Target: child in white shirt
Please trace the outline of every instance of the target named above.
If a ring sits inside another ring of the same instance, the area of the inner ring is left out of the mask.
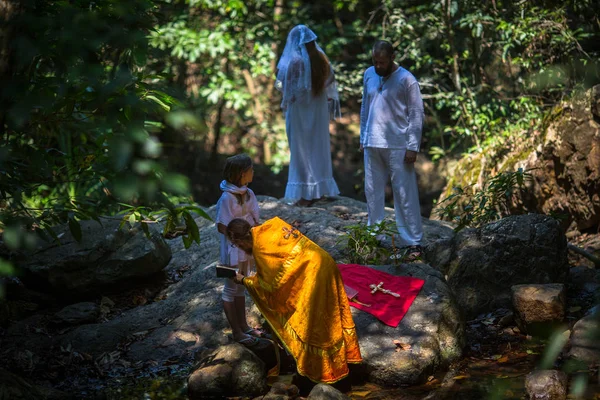
[[[223,192],[217,204],[217,214],[216,219],[217,229],[220,234],[220,262],[225,265],[238,267],[239,273],[246,275],[250,273],[253,262],[252,257],[231,243],[225,235],[226,228],[230,221],[236,218],[242,218],[249,222],[251,226],[259,225],[259,209],[256,197],[252,190],[246,187],[251,182],[254,174],[252,162],[249,156],[245,154],[240,154],[227,159],[224,171],[224,179],[219,186]],[[231,328],[234,341],[251,348],[258,343],[258,337],[269,337],[262,330],[251,328],[246,321],[245,296],[245,289],[243,285],[237,284],[230,278],[226,278],[222,296],[224,311]]]

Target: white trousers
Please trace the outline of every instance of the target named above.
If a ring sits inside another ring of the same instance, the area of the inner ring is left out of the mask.
[[[385,219],[385,187],[390,179],[393,193],[396,222],[399,235],[400,246],[420,245],[423,235],[417,181],[414,164],[404,164],[405,149],[370,148],[364,148],[365,182],[365,193],[368,211],[368,225],[377,224]]]

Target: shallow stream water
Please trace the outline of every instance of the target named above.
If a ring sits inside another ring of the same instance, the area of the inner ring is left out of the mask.
[[[449,369],[430,376],[425,384],[407,387],[385,388],[369,383],[355,383],[347,394],[351,399],[364,400],[418,400],[451,399],[472,400],[527,399],[525,388],[525,376],[535,368],[545,348],[545,343],[541,341],[524,340],[518,343],[489,345],[467,352],[467,356],[459,362],[452,365]],[[190,370],[172,365],[172,368],[156,370],[137,377],[122,377],[111,383],[116,386],[104,388],[105,400],[135,399],[157,399],[166,400],[187,399],[186,380]],[[600,387],[597,371],[588,381],[585,392],[581,399],[600,399]],[[293,375],[282,375],[276,380],[291,384]],[[244,399],[243,396],[229,399]]]

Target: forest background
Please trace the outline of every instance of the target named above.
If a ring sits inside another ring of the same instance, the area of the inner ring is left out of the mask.
[[[111,216],[143,226],[165,217],[169,230],[184,222],[186,246],[199,239],[191,212],[203,212],[193,204],[208,206],[216,202],[224,157],[241,151],[251,154],[259,171],[253,184],[256,193],[282,197],[289,154],[278,92],[274,88],[274,72],[289,29],[300,22],[313,29],[336,71],[344,115],[332,127],[332,153],[335,173],[343,195],[360,198],[362,186],[361,156],[358,151],[358,128],[363,72],[370,64],[370,48],[377,38],[389,39],[398,51],[396,60],[418,78],[425,103],[426,118],[422,148],[424,156],[438,164],[476,153],[492,159],[542,129],[553,105],[600,82],[600,10],[593,0],[455,1],[366,0],[304,1],[276,0],[150,0],[64,1],[1,0],[0,7],[0,228],[5,249],[0,257],[0,274],[13,274],[12,252],[34,247],[37,235],[57,238],[52,227],[67,222],[76,238],[82,236],[78,221]]]

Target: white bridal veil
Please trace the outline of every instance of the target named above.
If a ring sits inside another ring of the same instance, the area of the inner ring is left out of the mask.
[[[307,100],[307,96],[311,96],[312,85],[311,76],[311,68],[310,59],[305,44],[314,41],[318,51],[325,54],[316,41],[317,37],[314,32],[304,25],[297,25],[289,32],[286,44],[282,55],[277,66],[277,78],[275,86],[282,94],[281,107],[285,112],[290,104]],[[329,101],[329,109],[331,118],[337,118],[341,115],[340,111],[339,96],[333,70],[331,67],[325,90]]]

